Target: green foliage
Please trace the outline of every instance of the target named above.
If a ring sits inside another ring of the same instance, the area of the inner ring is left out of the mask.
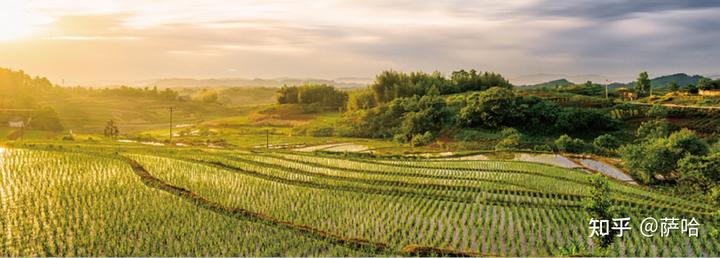
[[[593,144],[594,145],[599,148],[604,149],[612,150],[617,148],[620,146],[620,142],[618,138],[613,135],[609,134],[603,134],[594,139]]]
[[[668,108],[665,107],[660,105],[653,105],[652,107],[648,109],[646,114],[647,114],[648,117],[659,119],[662,118],[667,117],[667,116],[669,112]]]
[[[445,95],[470,91],[481,91],[493,87],[501,87],[510,88],[511,86],[509,82],[499,74],[491,73],[479,73],[474,70],[468,71],[461,70],[453,72],[450,78],[446,78],[439,72],[429,73],[421,72],[406,73],[389,70],[391,71],[384,71],[378,75],[370,86],[377,103],[387,103],[397,98],[408,97],[415,95],[428,95],[432,93]]]
[[[605,92],[605,87],[601,85],[592,83],[591,81],[587,81],[586,83],[582,84],[576,84],[563,86],[559,88],[559,92],[571,93],[576,94],[587,96],[604,96]]]
[[[643,93],[647,94],[650,90],[651,85],[648,77],[648,73],[646,72],[641,72],[638,76],[636,83],[636,91],[639,93]]]
[[[617,130],[620,126],[621,123],[617,120],[611,117],[609,113],[594,109],[580,108],[566,108],[559,115],[555,127],[560,132],[568,134],[588,132],[599,132]]]
[[[645,183],[652,183],[656,174],[663,176],[666,180],[673,177],[672,172],[676,171],[678,166],[678,161],[689,155],[694,155],[699,156],[706,155],[709,151],[709,147],[705,141],[690,130],[684,129],[673,133],[667,137],[648,137],[637,144],[631,144],[623,146],[620,150],[620,152],[624,166],[630,170],[636,178]]]
[[[131,97],[136,98],[138,97],[155,99],[160,100],[166,100],[173,101],[178,99],[179,93],[169,88],[159,92],[157,88],[139,88],[124,86],[124,85],[117,88],[105,88],[99,91],[99,94],[102,95],[116,97]]]
[[[553,150],[551,146],[546,144],[540,144],[542,145],[537,145],[533,146],[533,150],[539,152],[552,152]]]
[[[592,187],[590,190],[590,196],[584,200],[584,209],[587,211],[591,218],[598,220],[612,220],[614,214],[611,212],[613,207],[610,196],[610,187],[607,178],[600,174],[596,174],[589,180]],[[593,238],[593,241],[602,248],[607,248],[613,241],[615,237],[613,233],[600,238]]]
[[[473,127],[498,128],[504,125],[512,125],[517,112],[516,105],[516,98],[512,90],[504,88],[495,87],[480,93],[474,93],[467,98],[467,104],[460,112],[460,119],[465,125]]]
[[[699,80],[697,84],[697,88],[700,90],[715,90],[720,89],[720,79],[712,80],[711,80],[707,78],[703,78]]]
[[[345,107],[348,99],[348,94],[339,90],[332,86],[323,84],[307,84],[302,86],[283,86],[277,93],[277,100],[279,104],[296,104],[315,105],[324,109],[335,110]]]
[[[588,152],[592,151],[592,147],[580,139],[570,137],[566,133],[557,139],[554,142],[559,151],[563,152],[572,153],[579,153]]]
[[[687,155],[691,155],[702,156],[708,154],[710,150],[710,148],[706,141],[700,137],[694,132],[685,128],[673,133],[668,137],[668,148],[678,157],[682,157]]]
[[[410,142],[413,147],[424,146],[429,144],[433,142],[434,137],[432,133],[428,131],[420,135],[419,133],[412,136],[412,138]]]
[[[64,128],[57,112],[53,108],[49,107],[44,107],[37,110],[33,111],[33,115],[32,119],[29,124],[30,128],[41,130],[58,131],[62,131]]]
[[[394,99],[390,104],[384,104],[374,108],[350,111],[345,114],[342,123],[351,126],[351,135],[363,137],[382,138],[393,138],[400,142],[410,142],[414,135],[429,132],[435,136],[448,123],[450,115],[445,107],[444,99],[438,96],[431,95],[421,97],[417,96],[405,98],[400,98]]]
[[[674,80],[670,82],[666,85],[666,87],[667,89],[673,92],[675,92],[679,90],[679,87],[678,83]]]
[[[499,151],[516,150],[521,144],[523,140],[523,135],[517,130],[513,128],[504,128],[501,132],[502,139],[495,145],[495,150]]]
[[[373,94],[371,90],[361,90],[353,92],[349,95],[347,110],[353,111],[354,110],[368,109],[376,107],[377,103]]]
[[[109,120],[105,127],[104,131],[104,135],[109,138],[116,138],[119,134],[119,130],[114,120]]]
[[[701,156],[689,155],[679,161],[677,166],[678,176],[677,183],[685,192],[707,192],[712,188],[719,191],[718,185],[720,182],[720,153],[715,153],[707,156]],[[720,198],[720,192],[714,193],[718,195],[710,195]],[[720,199],[713,199],[716,201],[720,201]]]
[[[663,119],[655,119],[655,120],[643,122],[636,131],[636,136],[639,140],[643,141],[643,140],[659,138],[666,137],[670,134],[671,130],[670,125],[668,121]]]

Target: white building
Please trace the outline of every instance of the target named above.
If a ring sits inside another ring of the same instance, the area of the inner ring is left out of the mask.
[[[18,118],[13,118],[8,121],[8,126],[12,128],[23,128],[25,127],[25,123],[22,119]]]

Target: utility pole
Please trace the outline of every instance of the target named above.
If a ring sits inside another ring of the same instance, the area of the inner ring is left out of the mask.
[[[169,109],[170,113],[170,145],[174,144],[173,143],[173,115],[174,107],[170,107]]]
[[[609,97],[608,91],[610,90],[608,90],[609,84],[609,82],[606,78],[605,91],[605,98],[608,99]]]

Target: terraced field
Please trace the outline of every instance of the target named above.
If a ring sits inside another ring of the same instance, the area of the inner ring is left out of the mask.
[[[135,151],[109,155],[80,152],[12,149],[2,154],[2,235],[2,255],[374,255],[425,255],[430,254],[522,256],[563,255],[562,249],[590,242],[587,217],[581,202],[590,192],[589,175],[575,170],[533,163],[513,161],[414,161],[331,157],[295,152],[248,152],[215,150]],[[614,243],[610,255],[625,256],[717,256],[720,243],[709,235],[711,207],[702,201],[669,195],[652,189],[611,181],[612,197],[615,205],[625,206],[633,219],[631,227],[638,229],[641,217],[696,217],[701,223],[700,236],[691,238],[679,234],[646,238],[635,229]]]

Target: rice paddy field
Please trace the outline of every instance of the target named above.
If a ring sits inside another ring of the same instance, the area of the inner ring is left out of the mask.
[[[0,149],[0,256],[403,256],[436,255],[549,256],[572,255],[567,251],[590,242],[587,216],[581,201],[590,194],[590,174],[578,170],[521,161],[495,160],[398,160],[332,156],[302,152],[238,151],[203,149],[157,149],[141,147],[123,150],[30,147]],[[613,205],[625,207],[631,218],[631,230],[613,243],[607,256],[720,256],[720,243],[710,235],[712,207],[703,200],[610,180]],[[646,217],[696,218],[700,223],[699,236],[692,237],[676,232],[667,237],[645,237],[638,231],[640,220]]]

